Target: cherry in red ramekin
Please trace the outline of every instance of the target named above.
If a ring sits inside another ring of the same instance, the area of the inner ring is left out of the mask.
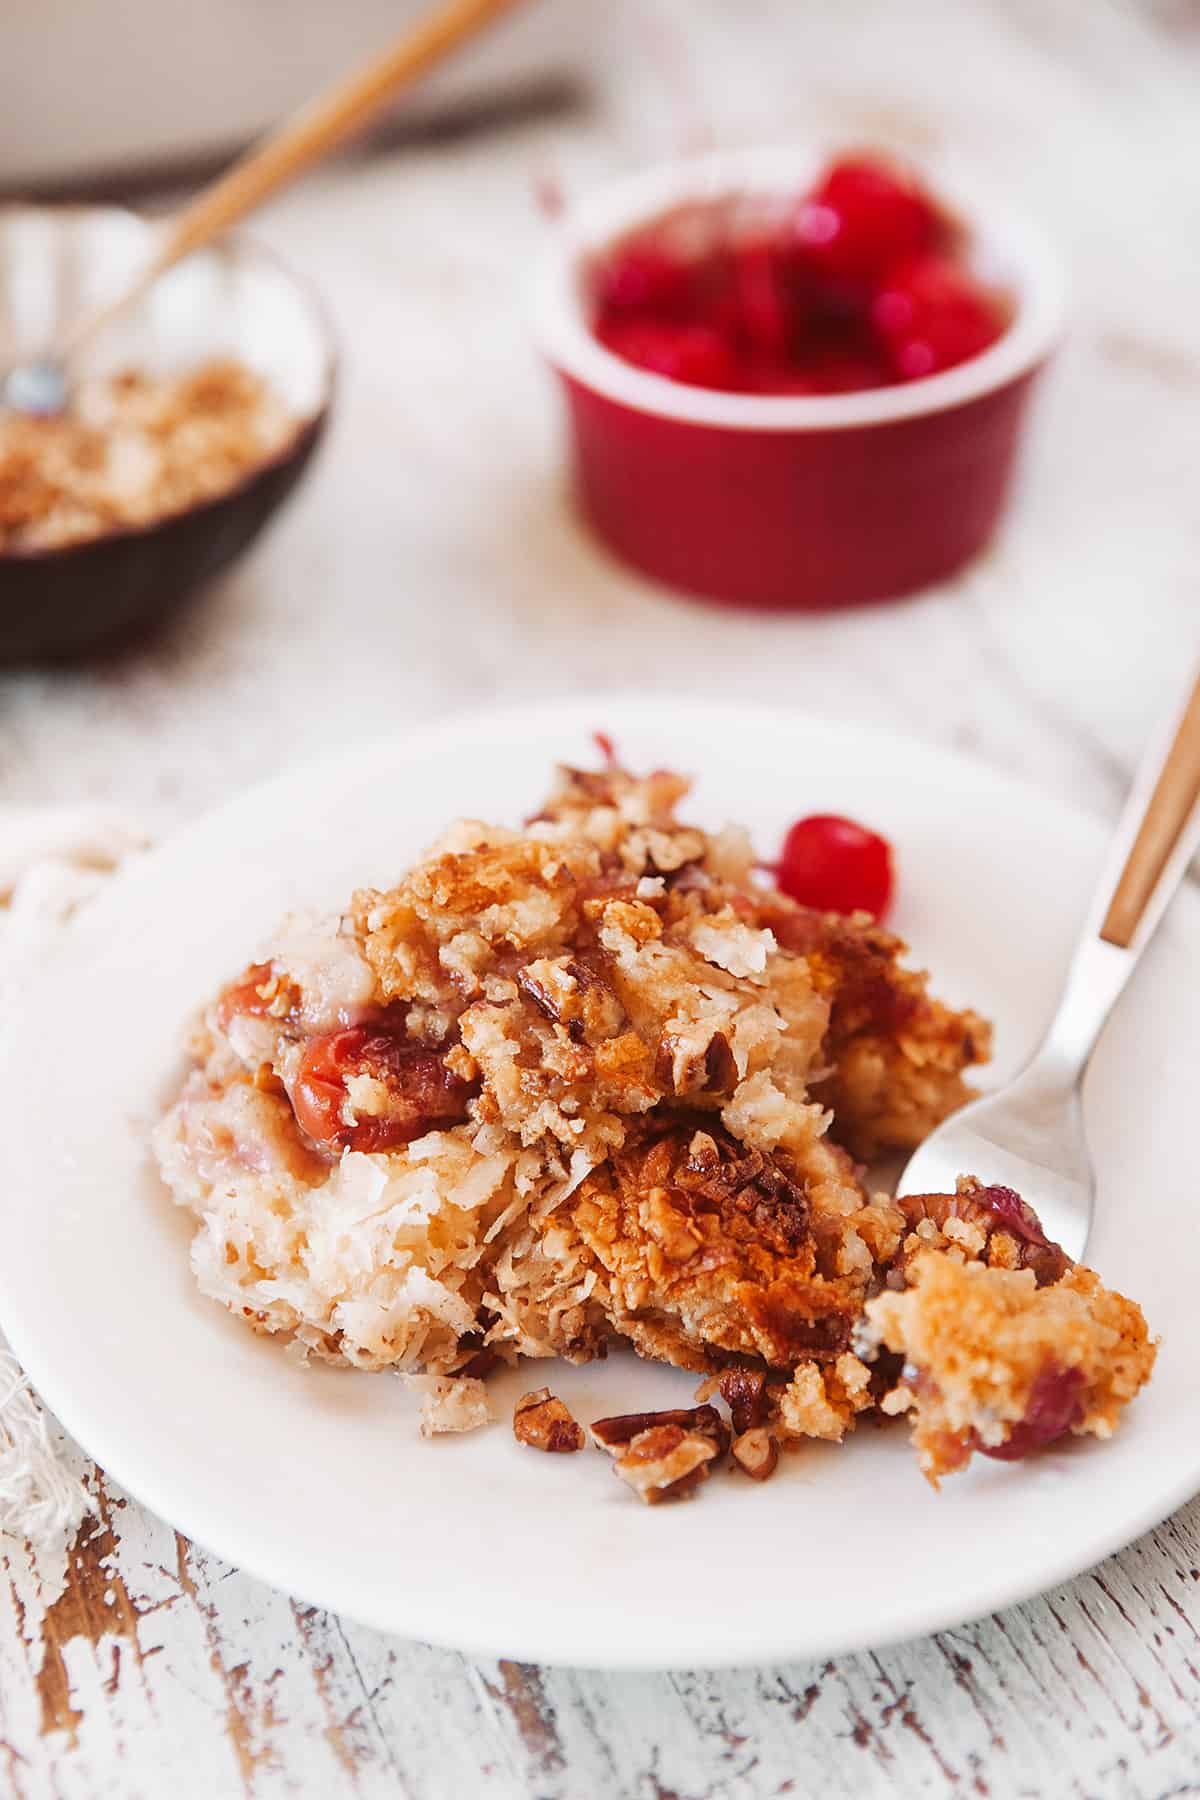
[[[593,334],[593,270],[614,245],[683,207],[697,218],[738,206],[743,196],[786,204],[813,180],[821,159],[792,150],[721,153],[650,171],[597,195],[568,219],[542,273],[539,296],[540,339],[567,397],[577,489],[584,515],[613,550],[658,582],[728,604],[784,610],[815,610],[895,597],[949,577],[988,543],[1009,492],[1030,389],[1062,329],[1063,295],[1057,262],[1036,234],[948,192],[951,211],[967,228],[961,260],[983,283],[1012,297],[1012,321],[997,341],[945,372],[860,391],[839,392],[836,368],[782,393],[720,392],[720,350],[709,339],[640,347],[664,372],[634,366]],[[912,261],[898,266],[905,288],[882,303],[881,335],[897,370],[917,373],[931,349],[921,334],[934,282],[947,279],[913,225]],[[638,276],[643,292],[674,277],[652,261]],[[753,314],[768,343],[774,324],[765,304]],[[955,332],[971,332],[966,307],[951,320]],[[855,387],[859,374],[847,367],[844,383]],[[678,375],[681,350],[692,377]]]

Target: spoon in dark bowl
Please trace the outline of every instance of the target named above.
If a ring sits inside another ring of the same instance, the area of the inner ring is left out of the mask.
[[[514,6],[518,0],[449,0],[423,17],[386,50],[376,55],[359,71],[304,108],[247,153],[163,227],[144,266],[120,293],[82,315],[43,353],[10,366],[0,379],[0,406],[34,416],[53,416],[67,409],[71,393],[70,371],[74,359],[106,326],[137,303],[160,275],[187,255],[206,244],[366,124],[408,81],[413,80]]]

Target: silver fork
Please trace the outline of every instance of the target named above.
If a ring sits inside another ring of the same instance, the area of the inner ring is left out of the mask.
[[[966,1174],[1017,1190],[1037,1212],[1048,1235],[1077,1260],[1084,1253],[1092,1221],[1095,1181],[1087,1145],[1080,1096],[1082,1078],[1100,1033],[1200,843],[1200,679],[1198,675],[1172,728],[1147,752],[1131,791],[1069,968],[1059,1006],[1040,1046],[1024,1069],[1005,1087],[968,1105],[943,1123],[909,1159],[896,1189],[899,1195],[953,1191],[958,1176]]]

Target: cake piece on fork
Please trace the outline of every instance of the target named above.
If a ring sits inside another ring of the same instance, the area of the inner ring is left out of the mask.
[[[915,1228],[903,1241],[889,1275],[891,1285],[867,1303],[856,1343],[870,1357],[879,1346],[905,1360],[897,1383],[880,1403],[885,1414],[908,1413],[922,1470],[935,1487],[943,1475],[965,1467],[976,1452],[1002,1460],[1017,1460],[1070,1434],[1110,1438],[1122,1411],[1150,1377],[1157,1351],[1139,1306],[1105,1287],[1095,1272],[1075,1264],[1044,1236],[1032,1211],[1014,1192],[963,1178],[956,1195],[912,1196],[901,1203]]]

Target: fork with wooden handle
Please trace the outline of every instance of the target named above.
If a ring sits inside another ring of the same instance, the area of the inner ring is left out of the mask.
[[[148,261],[117,297],[82,315],[43,356],[10,369],[0,388],[0,400],[18,410],[42,413],[60,412],[68,399],[68,364],[97,333],[137,302],[166,270],[237,222],[275,192],[364,127],[401,89],[517,4],[520,0],[446,0],[350,77],[310,104],[255,146],[169,220],[157,238]]]
[[[1200,674],[1170,732],[1146,756],[1129,797],[1070,967],[1060,1003],[1043,1041],[1026,1067],[1004,1088],[969,1105],[943,1123],[911,1157],[898,1184],[898,1194],[952,1192],[960,1174],[1017,1190],[1032,1205],[1048,1234],[1076,1260],[1083,1254],[1090,1229],[1094,1200],[1094,1177],[1087,1148],[1079,1094],[1082,1077],[1101,1031],[1200,843]]]

